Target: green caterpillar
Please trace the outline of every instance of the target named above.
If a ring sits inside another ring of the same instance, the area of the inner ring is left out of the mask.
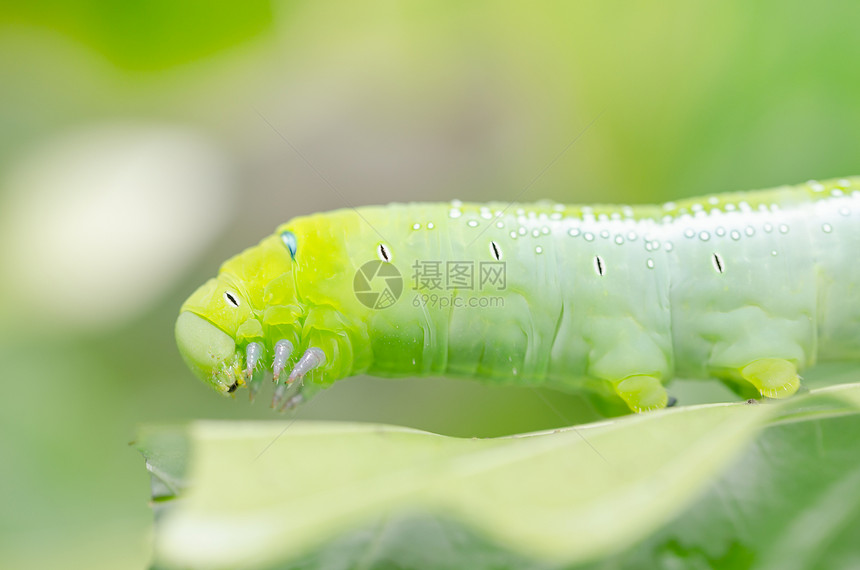
[[[268,370],[277,384],[272,405],[290,409],[321,387],[358,373],[382,376],[441,375],[564,389],[586,388],[623,401],[635,412],[667,406],[666,382],[674,377],[722,379],[740,391],[753,386],[763,397],[790,397],[799,388],[799,371],[819,360],[860,360],[860,266],[847,256],[860,247],[860,177],[749,192],[737,192],[648,206],[570,206],[550,203],[520,204],[422,203],[346,209],[294,219],[255,246],[224,262],[217,277],[200,287],[183,305],[175,329],[179,350],[194,373],[224,394],[248,384],[253,398]]]

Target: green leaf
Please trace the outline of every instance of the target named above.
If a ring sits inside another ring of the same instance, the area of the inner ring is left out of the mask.
[[[810,543],[809,520],[837,521],[819,527],[815,540],[829,539],[857,516],[860,455],[855,435],[860,433],[860,384],[823,389],[782,402],[757,405],[733,404],[686,407],[549,432],[494,439],[459,439],[390,426],[294,422],[197,422],[178,429],[143,429],[138,444],[154,473],[170,473],[171,484],[188,485],[160,516],[156,528],[157,567],[254,568],[354,568],[412,567],[431,568],[545,568],[599,560],[635,566],[661,565],[668,559],[697,560],[714,565],[723,559],[781,565],[799,560],[780,554]],[[160,467],[160,458],[177,457],[159,446],[164,442],[191,450],[183,466]],[[735,492],[738,504],[724,502],[729,490]],[[847,431],[834,428],[840,421],[852,426]],[[760,513],[755,507],[767,503],[770,509]]]
[[[813,568],[860,568],[860,413],[860,387],[856,384],[818,391],[809,397],[786,401],[780,408],[794,408],[794,417],[778,415],[772,425],[761,433],[754,443],[735,459],[730,467],[709,485],[706,492],[671,523],[632,548],[587,567],[592,568],[758,568],[787,570]],[[853,414],[842,413],[853,407]]]

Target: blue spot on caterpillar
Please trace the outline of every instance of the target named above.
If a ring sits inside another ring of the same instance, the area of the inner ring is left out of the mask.
[[[860,266],[848,258],[860,245],[860,177],[749,192],[727,193],[657,205],[629,206],[574,206],[558,204],[451,203],[406,204],[343,210],[292,219],[263,241],[224,263],[218,276],[202,286],[182,305],[175,336],[186,362],[198,376],[225,394],[247,384],[253,397],[268,370],[277,384],[273,405],[290,409],[323,385],[360,373],[384,376],[444,375],[561,389],[589,388],[638,412],[666,407],[668,399],[664,384],[674,377],[720,379],[739,390],[776,398],[792,395],[799,388],[799,371],[819,360],[860,360]]]
[[[297,238],[292,232],[288,231],[284,231],[280,233],[282,241],[287,248],[292,258],[295,259],[296,254],[297,250]]]

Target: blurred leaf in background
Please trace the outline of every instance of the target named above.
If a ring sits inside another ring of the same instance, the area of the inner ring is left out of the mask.
[[[278,224],[296,215],[353,205],[416,200],[535,200],[640,202],[855,174],[860,143],[860,75],[853,72],[860,57],[860,5],[838,2],[615,3],[381,2],[130,2],[94,1],[0,3],[0,265],[0,357],[4,394],[0,407],[0,503],[0,566],[41,567],[139,567],[146,563],[151,520],[141,459],[127,445],[138,423],[209,418],[273,419],[267,408],[219,397],[190,376],[176,352],[171,332],[178,306],[192,289],[214,273],[222,260],[263,238]],[[360,378],[328,389],[298,413],[302,418],[386,422],[459,436],[494,436],[594,420],[596,411],[583,398],[436,379],[388,381]],[[709,382],[679,384],[682,404],[732,398]],[[593,124],[525,193],[523,189],[593,120]]]
[[[273,2],[266,0],[249,0],[241,2],[190,0],[175,2],[164,0],[144,0],[133,3],[101,0],[77,0],[72,2],[56,0],[36,0],[29,2],[4,2],[0,5],[7,23],[16,26],[42,28],[55,31],[95,50],[119,69],[155,71],[205,58],[271,30],[273,22]]]

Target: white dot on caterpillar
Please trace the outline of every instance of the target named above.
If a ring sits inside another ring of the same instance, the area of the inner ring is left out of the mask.
[[[523,236],[527,234],[527,229],[524,227],[520,227],[518,230],[519,235]]]
[[[572,228],[568,230],[568,234],[572,237],[576,237],[580,235],[581,231],[577,228]]]
[[[377,247],[377,253],[380,260],[387,263],[391,261],[391,257],[390,253],[388,249],[384,244],[380,243]]]
[[[478,226],[479,224],[479,222],[475,220],[469,220],[467,223],[468,226],[473,228]]]
[[[755,229],[751,226],[747,226],[745,229],[745,233],[746,235],[751,237],[752,236],[755,234]]]
[[[716,205],[720,202],[719,201],[718,197],[714,196],[712,196],[708,198],[708,203],[712,205]]]
[[[840,189],[834,189],[831,191],[831,195],[836,197],[843,196],[844,194],[844,192]]]
[[[710,235],[708,231],[703,231],[699,233],[699,239],[702,241],[707,241],[710,239]]]
[[[776,250],[772,250],[771,253],[772,256],[777,256],[777,252]]]
[[[789,226],[785,224],[781,224],[779,227],[779,232],[783,234],[787,234],[789,231]]]
[[[480,216],[484,219],[492,219],[492,213],[488,210],[480,212]]]
[[[421,226],[420,223],[416,223],[412,226],[414,230],[416,230],[420,229]]]
[[[590,242],[594,240],[594,235],[590,232],[586,232],[583,236],[585,240]]]
[[[518,234],[517,233],[516,231],[512,231],[510,232],[510,236],[512,239],[516,239]]]
[[[685,237],[689,238],[693,238],[695,235],[695,231],[691,228],[687,228],[684,232]]]
[[[731,239],[735,240],[736,241],[740,239],[741,235],[737,230],[732,230],[730,234]]]
[[[623,236],[619,235],[617,235],[614,240],[616,244],[621,245],[624,243],[624,239]]]
[[[428,222],[426,226],[428,230],[429,229],[433,229],[435,227],[433,222]]]
[[[504,222],[500,221],[496,223],[496,227],[502,229],[500,228],[504,228],[505,225]]]
[[[725,211],[729,212],[737,210],[736,209],[736,205],[732,203],[728,203],[724,205],[724,207]]]
[[[607,230],[605,229],[600,232],[600,236],[604,239],[608,239],[610,235],[610,232]]]
[[[765,223],[763,226],[764,231],[767,233],[768,233],[772,232],[773,228],[773,225],[769,223]]]
[[[541,228],[541,233],[545,235],[548,235],[550,232],[549,228],[545,226]]]
[[[719,237],[724,237],[726,234],[726,230],[722,226],[715,228],[715,234]]]
[[[653,269],[655,265],[653,259],[649,258],[646,262],[646,266],[650,269]]]
[[[542,247],[541,246],[537,246],[535,249],[535,251],[537,254],[541,254],[543,251]]]
[[[533,237],[538,237],[540,236],[540,232],[538,229],[534,229],[532,232]]]
[[[672,251],[674,246],[673,246],[672,242],[667,241],[664,246],[665,251],[669,252]],[[659,246],[660,245],[656,246],[659,247]]]
[[[828,223],[824,223],[821,227],[824,232],[826,233],[830,233],[834,230],[833,229],[832,225]]]
[[[453,208],[460,208],[462,205],[462,201],[461,201],[458,199],[453,199],[450,203],[450,204],[452,207]]]
[[[636,240],[638,236],[634,231],[630,231],[627,235],[627,239],[630,241],[634,241]]]
[[[845,216],[849,216],[850,214],[850,210],[846,207],[841,207],[839,210],[840,215]]]
[[[454,218],[458,218],[462,215],[461,211],[456,209],[452,209],[449,213],[449,217]]]
[[[496,261],[500,261],[502,257],[502,253],[500,248],[497,242],[491,240],[489,248],[491,255]]]

